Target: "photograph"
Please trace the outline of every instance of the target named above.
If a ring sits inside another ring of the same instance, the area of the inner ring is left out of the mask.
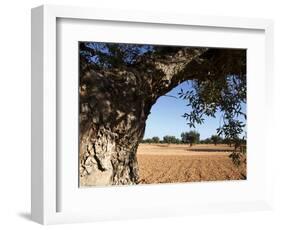
[[[78,172],[79,187],[134,185],[200,182],[229,181],[235,183],[239,180],[247,180],[247,49],[167,45],[115,43],[90,41],[78,41],[79,71],[78,75],[79,83],[77,91],[79,100],[78,145],[79,168]]]

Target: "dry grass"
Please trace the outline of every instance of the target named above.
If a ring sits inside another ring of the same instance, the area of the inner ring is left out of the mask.
[[[229,180],[240,180],[246,178],[246,165],[244,164],[238,167],[233,164],[231,159],[228,157],[232,149],[232,148],[225,145],[196,145],[191,147],[188,145],[181,145],[149,144],[140,144],[137,154],[140,172],[140,183],[146,184],[157,183],[176,183],[185,182],[206,181]]]

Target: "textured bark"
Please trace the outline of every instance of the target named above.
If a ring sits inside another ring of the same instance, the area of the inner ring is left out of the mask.
[[[145,127],[145,123],[151,108],[158,98],[166,93],[186,79],[188,75],[183,74],[190,62],[196,60],[206,49],[188,50],[183,50],[172,57],[167,57],[163,60],[158,60],[146,58],[128,69],[105,71],[95,71],[90,68],[86,71],[82,72],[80,78],[80,157],[80,185],[85,186],[98,185],[102,186],[107,185],[132,184],[138,183],[138,167],[136,157],[136,153],[139,142],[144,135]]]

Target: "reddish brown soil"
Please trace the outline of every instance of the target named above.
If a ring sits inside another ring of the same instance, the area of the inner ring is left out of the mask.
[[[177,183],[184,182],[207,181],[230,180],[240,180],[246,178],[246,165],[244,164],[238,167],[234,165],[229,156],[231,150],[228,146],[201,145],[190,147],[187,145],[168,145],[140,144],[137,154],[140,172],[140,183],[146,184],[157,183]]]

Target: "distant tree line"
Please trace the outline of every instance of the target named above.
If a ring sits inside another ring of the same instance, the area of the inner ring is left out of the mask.
[[[190,144],[190,146],[194,145],[195,144],[215,144],[213,145],[222,144],[226,144],[230,146],[234,145],[234,144],[230,139],[219,137],[221,136],[216,135],[212,135],[211,137],[204,139],[200,140],[200,134],[196,131],[188,131],[190,132],[185,132],[181,133],[181,139],[178,138],[174,136],[168,135],[164,136],[162,140],[158,137],[156,136],[151,138],[143,139],[141,143],[156,143],[175,144]],[[240,143],[242,144],[246,144],[246,140],[244,139],[240,139]]]
[[[165,135],[161,141],[160,138],[156,136],[151,138],[144,139],[143,138],[142,143],[159,143],[176,144],[181,144],[182,142],[182,140],[178,138],[177,138],[174,136],[166,135],[166,137]]]

